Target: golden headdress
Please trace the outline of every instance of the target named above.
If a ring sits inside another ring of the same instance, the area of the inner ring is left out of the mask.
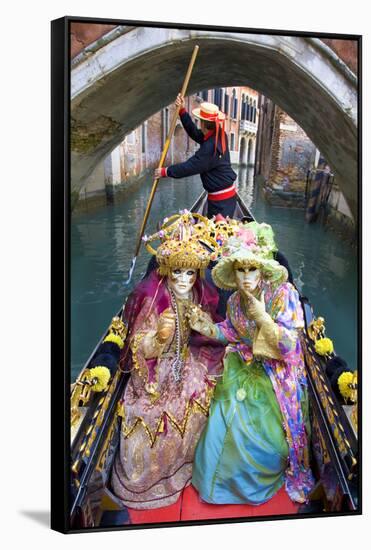
[[[160,275],[165,276],[169,275],[174,268],[190,268],[199,269],[202,277],[211,259],[215,259],[218,246],[217,242],[210,236],[209,220],[201,215],[184,210],[179,213],[165,219],[159,231],[152,235],[143,237],[147,250],[152,254],[156,256],[156,260],[159,265],[158,271]],[[162,240],[156,251],[150,243],[157,240]]]

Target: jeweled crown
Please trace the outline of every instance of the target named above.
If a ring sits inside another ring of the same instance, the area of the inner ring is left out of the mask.
[[[155,256],[159,265],[158,272],[164,276],[169,275],[174,268],[186,268],[188,267],[200,270],[202,275],[211,260],[216,257],[217,242],[210,235],[210,229],[209,220],[199,214],[189,212],[185,210],[164,220],[159,231],[152,235],[143,237],[147,250]],[[159,239],[161,243],[156,250],[151,243]]]

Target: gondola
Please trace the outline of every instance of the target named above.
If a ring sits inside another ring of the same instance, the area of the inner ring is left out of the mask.
[[[113,460],[119,444],[120,429],[119,402],[129,376],[120,370],[111,369],[112,375],[107,388],[101,392],[92,392],[89,370],[95,364],[94,359],[105,337],[109,334],[119,334],[124,341],[126,334],[126,328],[121,319],[122,309],[117,313],[86,363],[71,390],[71,468],[70,491],[70,518],[71,528],[76,529],[157,522],[184,521],[190,523],[196,518],[212,520],[216,518],[268,515],[319,513],[346,513],[358,510],[358,489],[359,485],[358,450],[355,423],[350,421],[345,408],[336,395],[326,373],[326,359],[315,351],[315,341],[318,331],[323,331],[322,319],[315,319],[310,303],[306,297],[300,295],[305,321],[302,342],[307,371],[311,414],[311,455],[312,467],[317,483],[306,505],[295,506],[281,495],[271,498],[273,505],[254,507],[239,505],[204,505],[195,497],[193,488],[185,488],[187,502],[192,501],[193,513],[183,515],[170,507],[148,511],[132,512],[122,505],[121,501],[110,491],[109,481]],[[251,221],[255,218],[238,195],[234,218]],[[207,197],[204,192],[189,210],[205,215]],[[353,405],[352,415],[356,410],[357,405]]]

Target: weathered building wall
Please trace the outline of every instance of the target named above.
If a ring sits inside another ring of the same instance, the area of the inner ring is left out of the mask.
[[[330,47],[355,74],[357,74],[358,68],[358,45],[357,41],[350,40],[336,39],[322,39],[323,42]]]
[[[71,22],[71,58],[73,58],[81,52],[85,48],[112,30],[117,26],[115,25],[110,25],[87,23],[79,23]]]
[[[129,134],[119,146],[120,151],[121,173],[123,176],[121,184],[126,182],[129,178],[137,176],[142,172],[142,158],[141,149],[142,145],[141,126]]]
[[[273,155],[272,170],[270,176],[270,183],[274,186],[282,187],[286,190],[296,192],[304,192],[307,172],[314,163],[316,149],[314,145],[303,130],[285,113],[278,107],[276,107],[275,120],[275,130],[276,134],[273,146],[272,157]]]
[[[305,195],[307,171],[317,166],[318,161],[325,163],[319,152],[303,130],[284,112],[268,98],[261,96],[259,103],[259,124],[257,142],[257,150],[255,171],[259,181],[263,187],[263,193],[267,201],[278,206],[287,206],[303,208],[307,207]],[[330,193],[327,204],[319,219],[329,227],[341,232],[348,237],[354,240],[355,232],[355,223],[349,207],[335,180]]]
[[[267,98],[261,98],[260,117],[256,173],[263,176],[267,186],[274,188],[281,188],[293,192],[304,192],[305,188],[307,171],[313,166],[316,152],[316,147],[297,123],[281,109]]]
[[[160,111],[148,119],[147,124],[147,139],[146,156],[147,166],[154,166],[158,164],[161,155],[162,147],[162,141],[159,137],[162,131],[162,112]]]
[[[105,183],[104,162],[100,162],[92,173],[87,180],[86,185],[81,189],[80,194],[80,199],[89,199],[93,196],[105,195]]]

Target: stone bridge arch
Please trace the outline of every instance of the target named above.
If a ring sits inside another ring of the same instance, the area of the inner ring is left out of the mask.
[[[71,166],[72,192],[75,196],[98,162],[123,140],[124,136],[153,114],[173,101],[181,86],[194,44],[199,44],[200,49],[188,90],[189,94],[200,90],[228,86],[250,86],[273,100],[301,126],[329,162],[336,175],[339,184],[355,217],[357,211],[357,78],[327,45],[317,38],[225,32],[213,30],[193,30],[141,27],[118,27],[87,48],[72,60],[71,91]]]

